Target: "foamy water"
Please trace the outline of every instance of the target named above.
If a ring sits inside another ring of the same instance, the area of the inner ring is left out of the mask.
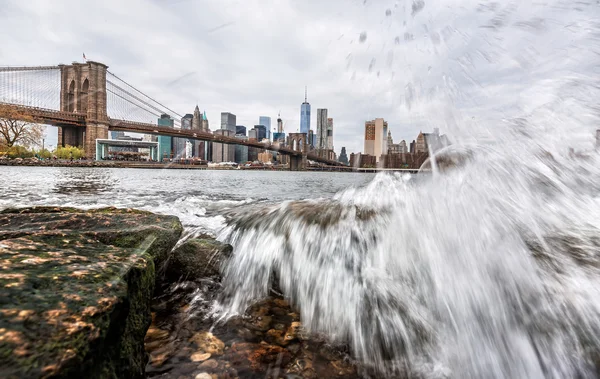
[[[449,39],[421,41],[421,51],[405,58],[409,64],[427,62],[443,71],[412,79],[420,82],[420,89],[411,93],[411,102],[399,91],[390,96],[402,97],[403,106],[445,127],[455,144],[449,150],[471,154],[463,166],[441,172],[433,165],[434,175],[415,181],[403,176],[379,175],[368,186],[341,191],[330,200],[283,203],[279,205],[257,205],[228,212],[228,225],[219,236],[235,246],[233,258],[224,269],[225,296],[215,309],[223,318],[243,312],[249,304],[265,296],[274,280],[301,312],[302,323],[310,330],[349,344],[356,358],[387,376],[404,373],[417,377],[486,378],[594,378],[599,377],[600,343],[600,161],[593,147],[599,116],[600,82],[598,78],[599,7],[594,3],[551,1],[543,3],[486,3],[445,1],[434,4],[415,1],[417,13],[431,12],[421,21],[427,28],[426,36],[447,35]],[[392,23],[382,39],[419,28],[415,16],[405,25]]]

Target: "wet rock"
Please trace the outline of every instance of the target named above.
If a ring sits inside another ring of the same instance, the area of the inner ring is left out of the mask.
[[[169,258],[165,273],[167,278],[172,281],[176,281],[181,279],[192,280],[196,280],[207,277],[219,276],[222,263],[229,257],[233,248],[229,245],[221,243],[213,239],[206,238],[204,239],[192,239],[187,241],[176,249]]]
[[[289,342],[296,339],[300,336],[301,327],[301,323],[296,321],[297,322],[292,322],[290,326],[286,332],[284,338],[287,342]]]
[[[143,378],[147,358],[144,348],[144,337],[151,320],[150,304],[155,284],[155,264],[161,264],[182,233],[182,225],[176,217],[155,215],[149,212],[111,208],[91,210],[51,207],[22,208],[0,211],[0,259],[3,263],[0,280],[0,378],[53,377],[75,377],[82,378],[103,373],[104,377]]]
[[[280,367],[287,365],[291,359],[291,355],[289,351],[279,346],[265,344],[245,343],[234,343],[228,352],[227,357],[230,362],[236,367],[257,372],[263,371],[270,365],[276,365]]]
[[[201,373],[200,373],[195,376],[195,379],[212,379],[212,376],[209,374],[205,372]]]
[[[198,348],[206,353],[209,353],[213,355],[222,355],[224,351],[224,343],[219,339],[209,332],[204,331],[194,334],[190,340],[194,342],[198,347]]]
[[[219,364],[215,359],[211,359],[202,363],[199,367],[202,369],[208,370],[212,370],[216,369],[219,365]]]
[[[211,357],[211,353],[195,352],[197,353],[192,354],[190,358],[193,362],[201,362],[205,361]]]

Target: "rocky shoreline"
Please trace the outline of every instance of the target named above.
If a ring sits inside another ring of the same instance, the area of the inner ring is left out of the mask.
[[[0,285],[4,288],[0,295],[0,378],[197,378],[309,378],[328,377],[359,378],[359,371],[343,346],[330,346],[325,339],[307,335],[303,330],[297,313],[278,292],[250,308],[245,315],[217,323],[210,316],[211,307],[220,290],[219,268],[232,252],[231,246],[222,244],[208,236],[187,241],[175,249],[183,230],[180,221],[175,217],[128,209],[107,208],[91,210],[50,207],[21,208],[0,211]]]

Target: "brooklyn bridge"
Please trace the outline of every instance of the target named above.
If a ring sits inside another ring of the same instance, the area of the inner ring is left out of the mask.
[[[159,126],[153,121],[163,114],[179,114],[160,102],[145,94],[108,70],[108,65],[88,60],[86,63],[74,63],[67,65],[24,67],[0,67],[0,103],[14,115],[39,123],[58,127],[58,145],[83,146],[87,159],[94,159],[96,155],[96,140],[107,139],[109,131],[121,131],[186,138],[186,139],[245,146],[273,151],[289,156],[290,170],[301,170],[305,168],[308,160],[332,166],[341,166],[339,162],[322,157],[316,151],[310,151],[305,134],[293,133],[289,135],[289,147],[276,143],[242,140],[237,138],[215,134],[198,130],[182,129],[178,120],[174,120],[174,127]]]

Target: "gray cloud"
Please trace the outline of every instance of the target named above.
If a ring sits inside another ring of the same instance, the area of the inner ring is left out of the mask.
[[[89,59],[107,63],[113,72],[181,114],[190,113],[196,104],[206,110],[213,129],[218,126],[220,112],[229,111],[237,115],[239,124],[254,126],[261,114],[275,118],[280,110],[288,133],[298,130],[300,107],[307,84],[313,111],[312,127],[316,130],[316,108],[327,108],[334,119],[334,143],[337,151],[345,145],[349,152],[362,150],[364,121],[379,116],[388,120],[395,140],[413,140],[418,133],[436,127],[455,135],[461,135],[474,120],[488,127],[507,117],[515,117],[556,98],[557,87],[545,79],[571,73],[583,75],[591,71],[598,53],[596,45],[585,54],[578,50],[579,42],[590,38],[591,14],[598,15],[597,6],[581,4],[589,16],[575,9],[566,1],[550,1],[548,7],[519,1],[497,2],[465,0],[412,1],[406,0],[355,1],[343,0],[217,1],[107,0],[100,2],[68,0],[8,0],[1,11],[2,65],[32,65],[66,63],[80,59],[83,51]]]

